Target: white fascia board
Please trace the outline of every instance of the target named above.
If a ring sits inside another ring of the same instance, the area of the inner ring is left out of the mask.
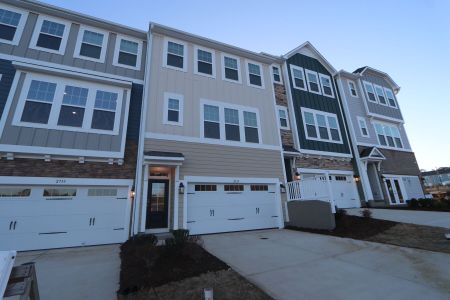
[[[127,187],[132,185],[133,181],[132,179],[108,179],[86,178],[77,178],[55,177],[34,177],[12,176],[0,176],[0,184],[11,185],[23,184],[38,185],[60,185],[65,186],[69,185],[86,186],[122,186]]]
[[[279,178],[248,178],[236,177],[238,178],[232,177],[222,177],[202,176],[184,176],[184,180],[188,183],[210,183],[208,182],[215,183],[255,183],[276,184],[280,183],[280,182]]]

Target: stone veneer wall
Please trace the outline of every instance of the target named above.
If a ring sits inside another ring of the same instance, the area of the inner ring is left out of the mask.
[[[288,108],[288,104],[285,86],[283,85],[274,83],[274,87],[275,95],[276,105],[282,106]],[[281,129],[280,131],[282,143],[282,145],[293,147],[294,147],[294,143],[293,138],[292,131],[290,130]]]
[[[299,157],[301,158],[296,158],[295,163],[295,167],[298,168],[324,169],[329,170],[344,170],[353,171],[353,166],[351,161],[343,160],[339,158],[333,158],[303,157]]]

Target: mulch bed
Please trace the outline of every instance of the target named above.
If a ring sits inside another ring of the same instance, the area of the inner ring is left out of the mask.
[[[394,207],[390,206],[392,207],[385,207],[381,209],[401,210],[420,211],[443,212],[450,212],[450,208],[444,207],[411,207],[407,206],[399,207]],[[373,208],[376,209],[378,208]]]
[[[203,249],[201,246],[194,242],[188,242],[181,250],[174,252],[169,250],[163,246],[153,246],[152,241],[144,236],[129,240],[121,246],[121,261],[120,284],[119,294],[125,294],[133,293],[143,288],[154,287],[160,286],[174,281],[178,281],[187,278],[197,276],[204,273],[229,269],[229,266]]]

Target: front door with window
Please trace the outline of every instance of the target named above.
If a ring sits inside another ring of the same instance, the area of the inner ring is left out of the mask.
[[[147,229],[168,228],[168,208],[169,180],[154,180],[149,181],[147,200],[146,230]]]
[[[405,202],[402,190],[401,185],[398,178],[387,178],[385,181],[386,186],[390,201],[391,204],[404,204]]]

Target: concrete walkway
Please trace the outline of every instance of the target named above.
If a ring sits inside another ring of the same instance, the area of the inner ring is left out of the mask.
[[[28,262],[35,262],[37,271],[38,285],[41,299],[50,300],[62,299],[67,300],[76,300],[80,299],[89,300],[107,300],[116,299],[116,292],[118,289],[120,266],[119,249],[119,245],[108,245],[104,246],[100,246],[80,248],[73,248],[39,251],[20,252],[16,259],[16,266]]]
[[[450,255],[374,243],[287,230],[268,230],[203,236],[204,245],[207,250],[227,263],[235,270],[276,299],[441,299],[450,299]]]
[[[434,226],[448,228],[450,229],[450,212],[411,211],[407,210],[383,209],[370,209],[373,213],[372,217],[374,218],[394,221],[406,223],[410,223],[419,225]],[[363,209],[346,209],[349,215],[354,215],[361,216],[360,211]]]

